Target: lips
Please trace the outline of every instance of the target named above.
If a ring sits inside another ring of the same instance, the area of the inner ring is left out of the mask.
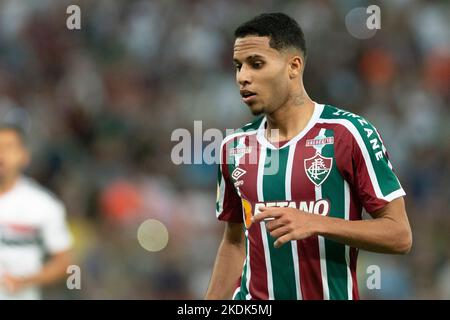
[[[242,97],[244,102],[246,103],[251,101],[256,95],[256,93],[248,90],[240,90],[240,93]]]

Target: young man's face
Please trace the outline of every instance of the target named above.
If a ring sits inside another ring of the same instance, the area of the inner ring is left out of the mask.
[[[287,101],[290,92],[288,66],[289,61],[288,56],[270,47],[269,43],[270,37],[250,36],[241,38],[237,38],[234,45],[234,55],[233,57],[236,68],[236,79],[243,101],[250,107],[252,114],[257,115],[263,113],[270,114]]]
[[[22,171],[28,163],[29,159],[29,155],[18,133],[11,129],[0,129],[0,180],[11,179],[17,177]]]

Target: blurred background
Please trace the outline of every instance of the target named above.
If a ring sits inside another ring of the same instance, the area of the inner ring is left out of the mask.
[[[69,223],[76,240],[76,262],[82,270],[82,290],[67,290],[64,283],[45,290],[45,298],[73,299],[201,299],[207,286],[224,225],[215,219],[216,165],[173,165],[170,151],[178,143],[170,140],[175,128],[184,128],[193,133],[194,120],[202,120],[203,133],[207,128],[238,128],[253,118],[242,102],[235,82],[232,58],[233,32],[238,24],[264,11],[282,11],[294,17],[304,29],[309,54],[305,76],[306,89],[315,101],[339,106],[368,118],[381,132],[392,162],[407,193],[407,208],[414,235],[413,251],[407,256],[391,256],[361,252],[358,267],[361,297],[375,299],[450,299],[450,6],[448,1],[281,1],[193,0],[189,1],[99,0],[94,1],[28,0],[0,0],[0,118],[14,118],[27,128],[34,159],[27,173],[60,197],[67,206]],[[146,219],[157,219],[167,227],[169,238],[167,246],[159,252],[147,252],[137,241],[138,228]],[[381,29],[364,39],[358,37],[351,20],[353,9],[375,4],[381,7]],[[381,267],[381,290],[367,290],[367,267],[373,263]],[[81,30],[67,30],[68,4],[78,4],[81,9]]]

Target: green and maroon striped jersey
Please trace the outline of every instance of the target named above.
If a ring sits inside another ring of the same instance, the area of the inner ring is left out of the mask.
[[[218,179],[216,214],[218,219],[229,222],[244,223],[246,240],[246,257],[241,278],[234,294],[233,299],[359,299],[356,272],[356,266],[358,250],[320,236],[312,236],[303,240],[290,242],[277,249],[273,246],[274,240],[266,230],[264,222],[252,225],[251,217],[259,212],[261,206],[293,207],[314,214],[350,220],[360,220],[363,207],[370,213],[385,206],[389,202],[405,194],[393,170],[385,147],[377,130],[365,119],[350,112],[328,105],[315,104],[314,113],[306,127],[295,137],[277,148],[267,140],[264,135],[266,118],[262,117],[243,127],[241,131],[229,135],[222,141]]]

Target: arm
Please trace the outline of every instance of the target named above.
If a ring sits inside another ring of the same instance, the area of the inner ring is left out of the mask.
[[[300,240],[308,237],[312,235],[319,235],[344,244],[361,249],[380,253],[405,254],[410,251],[412,244],[412,235],[406,212],[403,197],[394,200],[372,214],[373,220],[347,221],[339,218],[325,217],[290,208],[279,208],[275,207],[267,208],[261,208],[261,213],[254,217],[254,221],[258,222],[268,218],[274,218],[274,220],[267,222],[266,226],[272,237],[276,238],[275,246],[278,247],[291,240]]]
[[[241,274],[243,264],[245,257],[245,243],[242,223],[235,223],[227,222],[223,238],[218,251],[212,275],[205,299],[209,300],[224,299],[231,299],[236,282]]]
[[[48,262],[44,265],[41,271],[36,274],[29,276],[25,277],[21,277],[13,276],[9,274],[5,274],[2,278],[3,285],[12,293],[17,292],[29,286],[43,286],[51,284],[59,280],[65,276],[67,268],[71,263],[72,258],[70,250],[66,250],[52,255]]]

